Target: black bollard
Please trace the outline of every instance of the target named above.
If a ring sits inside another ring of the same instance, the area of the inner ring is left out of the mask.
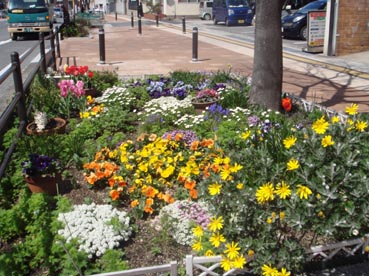
[[[198,29],[197,27],[193,27],[192,36],[193,40],[192,41],[192,61],[197,61],[198,59]]]
[[[185,20],[186,22],[185,17],[183,17],[182,20],[182,30],[184,35],[186,32],[186,24]]]
[[[115,21],[117,21],[117,12],[115,12]]]
[[[131,28],[134,28],[134,21],[133,12],[131,12]]]
[[[155,15],[156,23],[157,28],[159,25],[159,18],[158,14]]]
[[[138,20],[138,32],[140,36],[142,33],[142,28],[141,17],[139,17]]]
[[[100,57],[100,64],[105,64],[105,39],[104,30],[105,29],[101,28],[99,30],[99,41]]]

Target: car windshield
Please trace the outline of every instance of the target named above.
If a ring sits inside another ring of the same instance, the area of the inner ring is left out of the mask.
[[[38,8],[42,8],[46,6],[44,0],[13,0],[9,1],[9,8],[10,10],[15,9],[27,9]]]
[[[229,0],[229,7],[248,7],[248,3],[247,0]]]
[[[309,11],[314,10],[318,10],[323,8],[324,6],[325,8],[326,2],[324,1],[316,1],[308,4],[296,11],[296,13],[303,14],[307,14]]]

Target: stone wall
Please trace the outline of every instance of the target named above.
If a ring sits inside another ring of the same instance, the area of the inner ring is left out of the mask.
[[[369,51],[369,0],[340,0],[339,3],[338,19],[336,49],[336,55],[338,56],[365,51]]]

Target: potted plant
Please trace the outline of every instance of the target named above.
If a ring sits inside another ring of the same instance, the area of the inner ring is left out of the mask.
[[[30,154],[28,160],[22,162],[22,172],[24,180],[28,185],[29,189],[34,193],[38,193],[42,192],[46,193],[50,195],[57,195],[57,189],[56,185],[61,183],[62,180],[61,175],[61,165],[60,161],[52,157],[44,155],[34,154]]]
[[[219,94],[216,90],[207,88],[206,89],[200,90],[192,100],[192,105],[195,107],[196,111],[200,111],[201,112],[207,108],[209,106],[218,102],[220,98],[219,95]]]
[[[26,126],[26,130],[27,134],[32,135],[30,134],[35,134],[39,135],[44,134],[48,135],[53,134],[60,134],[65,132],[66,122],[67,121],[62,118],[48,118],[48,117],[46,112],[36,111],[34,117],[34,121],[30,123]]]

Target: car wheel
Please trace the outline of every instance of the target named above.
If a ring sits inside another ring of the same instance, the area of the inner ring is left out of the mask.
[[[10,33],[10,36],[11,40],[16,41],[18,37],[19,36],[15,33]]]
[[[205,14],[204,17],[205,20],[210,20],[211,18],[210,14]]]
[[[304,40],[307,40],[307,26],[305,26],[301,28],[300,33],[300,38]]]
[[[230,24],[228,18],[225,19],[225,24],[226,26],[230,26]]]

